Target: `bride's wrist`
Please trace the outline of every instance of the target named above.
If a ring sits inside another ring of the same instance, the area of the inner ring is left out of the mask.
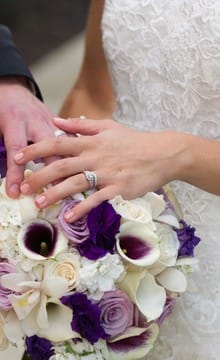
[[[173,180],[178,180],[193,184],[195,180],[193,180],[196,175],[196,170],[199,166],[199,160],[200,162],[198,150],[201,149],[201,144],[202,140],[200,137],[189,134],[179,132],[174,135],[176,139],[176,143],[178,147],[178,152],[177,150],[176,155],[174,158],[174,164],[173,168],[174,172],[173,176]]]

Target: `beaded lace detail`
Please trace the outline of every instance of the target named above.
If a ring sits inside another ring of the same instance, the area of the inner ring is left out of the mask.
[[[106,0],[102,22],[104,47],[117,99],[117,108],[114,114],[116,120],[141,130],[158,131],[164,129],[173,129],[200,135],[211,139],[220,140],[220,0]],[[148,360],[218,360],[220,355],[220,211],[220,198],[180,182],[174,182],[173,185],[183,209],[187,221],[195,226],[202,242],[197,249],[197,255],[200,260],[200,270],[194,277],[195,285],[179,300],[173,315],[162,325],[160,338],[154,349],[148,356]]]

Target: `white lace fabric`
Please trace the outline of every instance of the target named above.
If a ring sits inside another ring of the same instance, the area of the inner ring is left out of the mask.
[[[220,0],[106,0],[102,22],[104,47],[117,99],[117,108],[114,114],[115,119],[127,125],[141,130],[158,131],[165,129],[173,129],[203,136],[220,141]],[[200,260],[200,270],[194,277],[197,289],[191,289],[179,300],[174,313],[162,326],[159,340],[147,359],[152,360],[220,360],[220,198],[180,182],[173,182],[174,187],[185,214],[186,221],[195,226],[202,241],[197,249],[197,255]]]

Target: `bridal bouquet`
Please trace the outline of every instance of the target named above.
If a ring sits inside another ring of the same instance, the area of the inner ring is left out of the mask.
[[[1,179],[0,189],[0,347],[3,351],[10,344],[16,345],[23,341],[26,351],[32,360],[96,360],[109,359],[132,360],[142,358],[151,350],[158,335],[160,325],[171,312],[176,300],[187,288],[187,275],[196,268],[197,261],[194,256],[194,249],[200,240],[195,234],[194,228],[186,224],[173,194],[166,188],[159,194],[151,192],[142,197],[127,201],[117,195],[113,200],[104,202],[83,218],[71,224],[65,223],[64,214],[69,207],[73,207],[88,194],[81,194],[64,200],[43,210],[39,210],[34,203],[34,196],[22,196],[15,200],[8,198],[5,189],[5,179]],[[25,176],[31,171],[26,169]]]

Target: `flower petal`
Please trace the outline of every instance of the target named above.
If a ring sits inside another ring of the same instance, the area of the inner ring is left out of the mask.
[[[153,192],[148,192],[147,194],[143,196],[143,199],[149,203],[150,203],[151,208],[152,212],[152,218],[155,219],[165,210],[166,206],[166,204],[164,200],[163,195],[160,195]]]
[[[53,257],[55,256],[67,247],[67,240],[62,233],[57,230],[54,226],[47,221],[42,219],[35,219],[25,224],[18,234],[18,245],[21,252],[28,258],[34,260],[43,260],[46,258]]]
[[[122,258],[131,263],[137,266],[149,266],[153,264],[160,256],[159,243],[159,239],[157,235],[145,224],[130,221],[125,223],[120,226],[120,233],[116,237],[116,247],[118,252]]]
[[[137,360],[146,356],[153,347],[154,344],[159,332],[159,328],[156,324],[152,324],[147,328],[138,328],[132,327],[127,329],[122,335],[112,339],[109,342],[108,351],[109,349],[109,355],[108,359],[111,360]]]
[[[50,299],[47,303],[47,307],[48,327],[46,328],[40,328],[37,335],[41,337],[45,338],[53,342],[57,342],[64,341],[71,339],[75,337],[80,338],[80,335],[72,330],[71,326],[72,316],[72,310],[65,306],[55,299]]]
[[[27,317],[28,315],[36,305],[38,303],[40,295],[40,291],[30,290],[25,293],[20,295],[12,294],[8,297],[16,313],[19,320],[21,320]],[[34,294],[35,296],[32,295]]]
[[[21,324],[13,310],[12,310],[8,312],[6,317],[5,320],[5,324],[4,328],[5,334],[11,343],[16,344],[20,344],[23,338],[24,334],[22,329]]]
[[[185,292],[187,287],[187,281],[185,275],[179,270],[175,268],[170,267],[165,270],[157,276],[157,281],[168,290],[174,292]]]
[[[148,321],[155,320],[162,314],[166,300],[166,293],[163,287],[162,287],[157,284],[153,275],[146,271],[137,272],[133,272],[129,271],[121,283],[119,284],[120,288],[126,292],[137,306],[141,313],[145,316]]]

